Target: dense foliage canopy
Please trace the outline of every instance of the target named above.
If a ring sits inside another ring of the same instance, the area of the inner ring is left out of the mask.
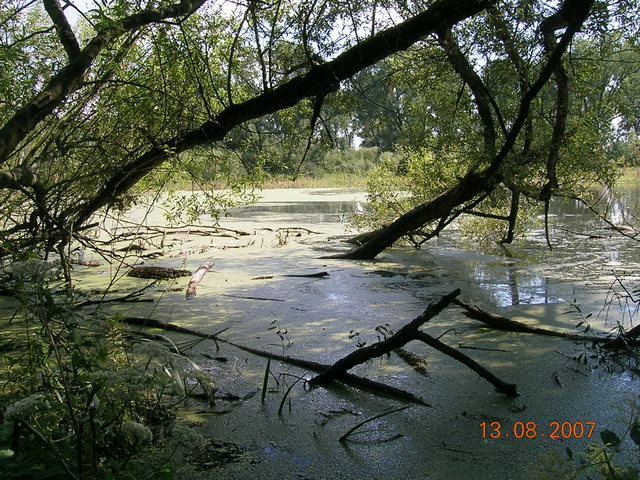
[[[373,257],[404,234],[433,223],[427,239],[464,212],[504,219],[509,226],[505,241],[511,237],[521,197],[545,203],[554,195],[579,195],[589,183],[612,182],[616,162],[634,163],[638,142],[638,4],[633,1],[575,1],[553,3],[509,0],[336,2],[332,0],[227,2],[222,0],[114,1],[7,0],[0,7],[0,99],[0,194],[2,198],[2,256],[50,251],[74,238],[84,241],[83,231],[99,211],[126,206],[140,193],[161,187],[187,175],[202,185],[223,178],[236,188],[245,176],[264,171],[290,172],[351,171],[381,163],[380,177],[417,193],[410,205],[426,207],[385,230],[385,235],[354,256]],[[230,199],[212,194],[210,209]],[[343,153],[358,146],[369,147],[358,156]]]

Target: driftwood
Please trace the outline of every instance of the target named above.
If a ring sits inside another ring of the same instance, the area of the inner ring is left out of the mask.
[[[407,343],[413,340],[419,340],[463,363],[495,386],[497,390],[510,396],[519,396],[516,385],[502,381],[479,364],[460,352],[449,346],[418,330],[421,326],[437,315],[453,301],[460,294],[461,290],[457,289],[447,295],[443,296],[439,302],[431,305],[419,316],[403,327],[394,334],[386,339],[355,351],[334,363],[331,367],[309,381],[311,385],[328,385],[353,367],[402,347]]]
[[[206,274],[213,266],[215,262],[205,262],[200,266],[192,276],[188,284],[185,295],[187,300],[190,300],[196,296],[197,288],[199,284],[202,280]]]
[[[154,279],[172,279],[191,275],[191,271],[155,266],[141,266],[137,267],[133,267],[127,274],[127,276],[139,278]]]
[[[291,277],[312,278],[321,278],[329,276],[329,272],[323,271],[319,272],[307,274],[283,274],[282,277]],[[260,276],[251,278],[251,280],[265,280],[272,279],[277,277],[277,275],[264,275]]]
[[[452,302],[466,310],[462,313],[469,318],[480,321],[495,329],[548,336],[553,336],[575,341],[581,341],[602,344],[607,348],[615,349],[630,345],[636,345],[640,344],[638,337],[640,337],[640,325],[616,337],[576,334],[529,326],[521,322],[482,310],[476,306],[469,305],[456,298]]]

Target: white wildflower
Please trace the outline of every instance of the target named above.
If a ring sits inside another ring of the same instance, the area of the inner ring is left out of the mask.
[[[211,375],[199,368],[195,368],[188,371],[186,375],[187,378],[194,380],[202,387],[205,392],[209,397],[213,397],[217,390],[215,382]]]
[[[136,345],[133,350],[135,354],[143,355],[148,357],[152,359],[161,360],[172,360],[172,353],[168,348],[161,344],[157,342],[149,341],[151,342],[144,342]]]
[[[60,273],[59,269],[57,266],[50,262],[38,259],[31,259],[23,261],[17,262],[12,265],[11,271],[16,280],[29,283],[42,284],[46,283],[58,277]]]

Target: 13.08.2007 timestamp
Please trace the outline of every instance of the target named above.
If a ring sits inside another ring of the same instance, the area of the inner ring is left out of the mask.
[[[588,421],[584,422],[553,421],[549,422],[544,427],[533,421],[525,422],[518,421],[511,426],[504,425],[500,422],[496,421],[480,423],[482,438],[490,438],[495,439],[507,437],[520,439],[525,438],[530,439],[544,437],[555,439],[582,438],[591,438],[597,422]]]

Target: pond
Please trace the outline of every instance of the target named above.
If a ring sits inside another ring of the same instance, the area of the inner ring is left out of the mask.
[[[576,332],[575,325],[586,317],[595,331],[608,332],[619,320],[627,328],[634,323],[634,310],[602,309],[618,279],[634,288],[639,277],[640,243],[605,229],[604,223],[572,200],[552,203],[552,250],[547,249],[542,227],[537,227],[506,251],[465,244],[454,231],[431,242],[422,250],[394,247],[370,262],[321,258],[347,248],[346,216],[365,202],[364,193],[334,188],[294,191],[265,191],[259,204],[236,211],[220,222],[232,235],[223,237],[191,230],[174,235],[170,253],[146,263],[195,270],[203,261],[215,261],[193,300],[185,302],[183,279],[167,281],[156,292],[156,303],[112,307],[129,315],[150,317],[209,333],[223,331],[222,338],[255,348],[329,364],[365,344],[370,345],[418,316],[434,300],[458,287],[462,290],[461,298],[484,309],[537,326]],[[264,479],[496,479],[525,478],[550,454],[566,459],[566,449],[581,452],[606,429],[623,434],[630,417],[629,402],[637,400],[639,381],[629,369],[613,368],[586,345],[565,340],[491,330],[461,315],[461,308],[451,306],[428,323],[423,330],[476,360],[503,380],[517,384],[521,396],[513,399],[496,392],[490,384],[455,360],[414,341],[405,347],[426,361],[426,374],[417,373],[395,354],[355,367],[355,373],[408,390],[423,398],[430,406],[417,406],[371,421],[344,443],[337,440],[354,425],[404,403],[350,387],[305,389],[295,378],[312,376],[309,372],[273,361],[264,405],[260,396],[267,360],[226,345],[206,341],[193,348],[193,359],[217,378],[220,400],[212,409],[193,404],[186,419],[193,428],[207,436],[239,446],[243,454],[228,463],[185,473],[185,478]],[[553,422],[595,426],[592,437],[553,438]],[[86,286],[115,272],[101,266],[78,268],[75,277]],[[628,191],[613,222],[621,223],[621,214],[637,204],[637,191]],[[530,423],[536,427],[534,438],[518,437],[514,426]],[[498,421],[504,435],[493,439],[481,430]],[[143,280],[126,278],[121,281],[128,289],[144,285]],[[321,272],[328,274],[319,278],[294,276]],[[188,336],[173,334],[174,341],[188,340]]]

